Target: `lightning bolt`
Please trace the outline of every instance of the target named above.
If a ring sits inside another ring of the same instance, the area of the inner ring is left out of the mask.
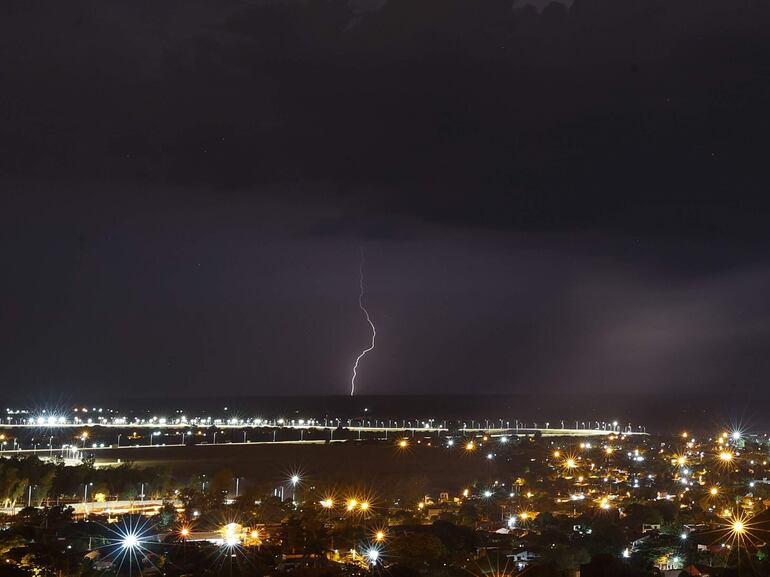
[[[358,304],[365,317],[366,321],[370,327],[372,332],[371,345],[363,350],[357,357],[353,365],[351,383],[351,396],[355,395],[355,390],[357,374],[359,363],[364,356],[375,348],[376,330],[375,326],[371,319],[368,311],[364,304],[364,296],[365,292],[364,283],[364,272],[365,258],[363,249],[361,249],[361,258],[359,270],[359,290]]]

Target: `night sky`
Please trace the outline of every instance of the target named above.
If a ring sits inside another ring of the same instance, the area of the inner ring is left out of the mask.
[[[366,302],[378,330],[378,347],[361,361],[359,393],[688,392],[744,391],[762,396],[770,379],[770,57],[770,3],[756,0],[575,0],[571,4],[493,0],[130,1],[90,0],[33,3],[10,0],[0,10],[0,391],[5,398],[299,394],[348,394],[352,361],[369,340],[368,328],[357,305],[359,250],[366,251]]]

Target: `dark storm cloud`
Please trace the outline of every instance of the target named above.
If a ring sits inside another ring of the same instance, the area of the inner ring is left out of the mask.
[[[0,145],[3,281],[0,379],[3,389],[162,392],[346,392],[350,362],[367,335],[355,302],[359,246],[367,248],[369,300],[381,335],[376,354],[367,357],[361,384],[370,392],[491,390],[643,390],[677,386],[706,391],[729,385],[758,390],[768,374],[768,259],[766,140],[768,128],[770,9],[765,2],[576,0],[571,5],[467,0],[284,2],[113,2],[81,0],[69,3],[6,3],[0,23],[1,108]]]

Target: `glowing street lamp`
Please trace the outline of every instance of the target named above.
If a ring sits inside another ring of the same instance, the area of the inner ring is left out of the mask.
[[[121,545],[123,549],[134,549],[139,546],[139,537],[133,533],[129,533],[124,536],[122,540]]]
[[[291,475],[290,479],[289,479],[292,486],[292,502],[296,501],[295,500],[296,488],[301,482],[301,477],[297,474],[296,473]]]
[[[380,557],[380,551],[375,547],[373,546],[368,548],[368,549],[364,551],[364,556],[368,563],[373,566],[376,565]]]
[[[226,537],[224,543],[227,547],[232,548],[237,546],[238,544],[238,538],[233,535]]]
[[[224,534],[224,538],[223,543],[226,547],[231,548],[235,547],[240,543],[237,532],[238,526],[236,523],[229,523],[223,528]]]

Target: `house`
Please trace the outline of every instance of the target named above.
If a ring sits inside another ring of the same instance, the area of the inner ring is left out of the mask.
[[[630,546],[631,551],[636,551],[650,539],[652,535],[647,534],[631,542],[631,548]]]
[[[516,568],[520,570],[523,569],[539,558],[539,554],[527,549],[522,549],[513,552],[507,555],[507,559],[515,564]]]
[[[659,570],[665,574],[671,571],[681,571],[683,566],[681,558],[677,556],[664,555],[656,561],[656,565]]]
[[[678,577],[683,572],[692,577],[710,577],[713,575],[712,570],[709,566],[697,564],[692,564],[683,568],[664,572],[664,577]]]

